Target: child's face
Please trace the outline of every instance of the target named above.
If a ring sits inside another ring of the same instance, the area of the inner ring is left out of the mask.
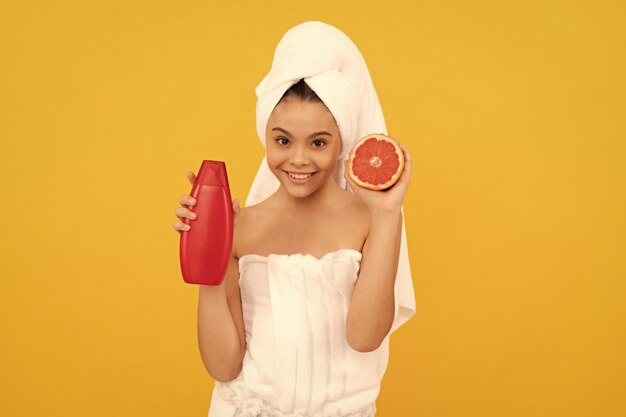
[[[266,129],[266,144],[268,165],[274,174],[289,193],[298,197],[305,197],[321,187],[332,177],[341,149],[342,144],[337,125],[330,111],[320,102],[312,102],[290,97],[280,102],[275,108],[269,118]],[[292,178],[288,173],[303,173],[307,174],[305,179]]]

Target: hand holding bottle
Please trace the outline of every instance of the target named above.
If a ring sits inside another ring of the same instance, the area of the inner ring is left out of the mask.
[[[179,253],[182,276],[184,281],[189,284],[210,285],[218,286],[222,283],[229,268],[232,256],[234,236],[234,222],[237,211],[234,209],[235,203],[232,199],[229,186],[226,165],[224,161],[203,159],[197,176],[192,172],[187,172],[187,178],[192,184],[191,193],[180,197],[179,201],[183,207],[177,209],[176,213],[182,224],[177,224],[176,230],[190,232],[188,233],[179,233],[180,237]],[[193,220],[194,230],[191,230],[191,220]]]
[[[181,232],[190,230],[191,226],[182,222],[184,217],[190,220],[195,220],[197,217],[196,213],[189,209],[195,205],[196,203],[195,199],[189,195],[180,195],[179,200],[181,207],[175,208],[175,215],[178,217],[179,221],[174,222],[173,227],[176,231]],[[234,199],[233,203],[234,223],[236,224],[238,215],[241,210],[238,199]],[[192,186],[195,182],[196,176],[192,171],[187,171],[186,175]]]

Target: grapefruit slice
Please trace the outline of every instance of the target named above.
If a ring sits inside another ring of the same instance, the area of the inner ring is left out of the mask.
[[[361,139],[353,146],[348,159],[348,173],[353,180],[360,186],[373,190],[383,190],[389,188],[397,182],[403,171],[405,162],[404,159],[404,153],[395,140],[383,134],[369,134]]]

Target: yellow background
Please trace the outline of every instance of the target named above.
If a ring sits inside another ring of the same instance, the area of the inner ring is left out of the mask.
[[[289,27],[306,20],[323,20],[340,28],[356,42],[368,63],[392,135],[407,144],[415,159],[412,183],[404,203],[418,314],[391,338],[391,359],[378,402],[379,417],[626,416],[625,200],[626,9],[620,1],[366,1],[264,2],[44,1],[0,1],[0,111],[2,210],[0,416],[206,416],[213,382],[201,363],[196,340],[197,287],[182,282],[178,260],[178,235],[172,227],[178,197],[191,190],[184,171],[197,170],[203,158],[227,161],[233,197],[244,201],[264,150],[255,133],[254,88],[269,69],[275,44]]]

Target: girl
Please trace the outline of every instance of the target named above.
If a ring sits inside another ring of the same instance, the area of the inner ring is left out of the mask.
[[[346,173],[347,155],[355,141],[366,134],[385,132],[384,120],[364,62],[356,47],[343,32],[322,22],[305,22],[287,31],[276,49],[271,71],[257,87],[257,131],[267,151],[243,209],[234,199],[235,227],[232,256],[226,278],[221,286],[199,286],[198,335],[201,357],[208,372],[216,381],[208,417],[270,416],[285,417],[374,417],[381,380],[388,365],[389,335],[416,312],[404,232],[402,205],[410,179],[411,157],[407,148],[400,144],[406,159],[404,172],[397,183],[387,191],[371,191],[356,185]],[[196,202],[188,195],[182,195],[175,213],[180,219],[197,217],[190,209]],[[177,221],[173,227],[180,233],[190,230],[189,226]],[[188,179],[193,185],[195,173],[187,172]]]

